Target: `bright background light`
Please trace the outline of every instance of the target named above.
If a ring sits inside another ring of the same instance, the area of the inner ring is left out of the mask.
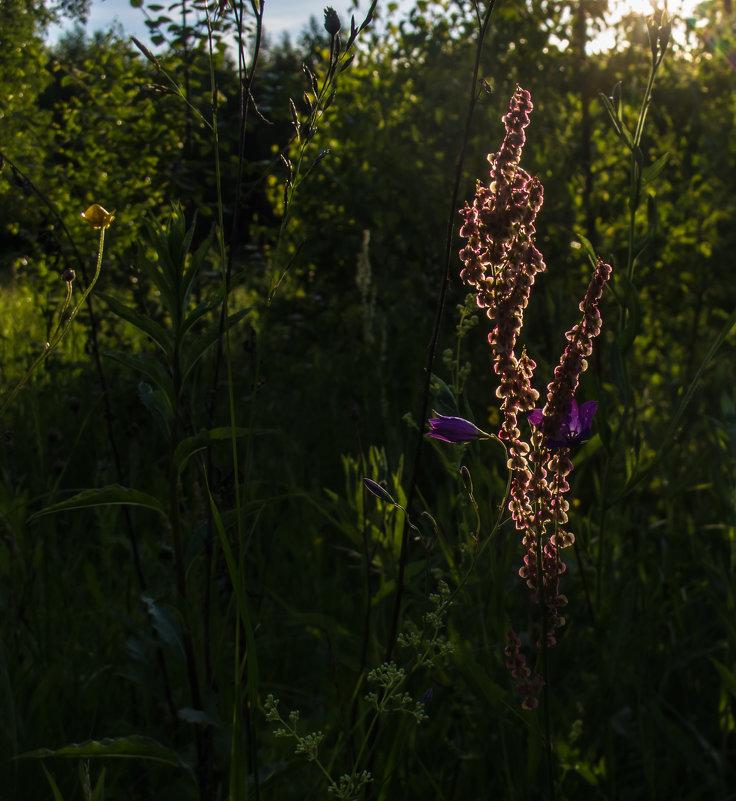
[[[655,6],[662,8],[664,4],[663,0],[653,3],[652,0],[610,0],[610,6],[611,12],[615,19],[619,19],[623,16],[633,13],[646,15],[650,15]],[[702,0],[669,0],[667,7],[670,14],[685,17],[692,16],[695,8]]]
[[[266,0],[264,16],[264,27],[272,42],[276,45],[286,32],[294,43],[309,21],[314,16],[321,25],[324,7],[330,4],[334,6],[347,27],[352,13],[358,21],[369,5],[369,0],[361,0],[359,11],[350,10],[348,0]],[[90,34],[100,30],[106,32],[118,24],[127,35],[133,35],[145,42],[148,42],[148,29],[145,25],[145,16],[142,9],[131,8],[129,0],[92,0],[86,31]],[[609,22],[613,24],[628,14],[634,13],[650,15],[653,7],[651,0],[610,0]],[[683,17],[692,16],[695,8],[701,0],[668,0],[669,13]],[[51,42],[57,41],[62,34],[74,27],[67,22],[61,26],[51,26],[46,38]],[[612,45],[614,37],[604,34],[596,38],[594,50],[603,50]],[[407,12],[413,6],[413,0],[398,0],[399,14]],[[379,3],[379,8],[387,5],[384,0]]]

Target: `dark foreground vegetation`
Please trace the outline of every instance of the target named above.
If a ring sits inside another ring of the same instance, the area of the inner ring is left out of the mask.
[[[381,2],[356,8],[353,24],[328,12],[295,44],[262,39],[270,4],[251,0],[146,6],[154,48],[114,33],[43,43],[50,14],[84,15],[83,2],[54,9],[32,0],[0,3],[0,407],[0,800],[423,799],[736,799],[736,285],[733,274],[736,245],[736,16],[727,0],[704,1],[691,21],[630,14],[615,26],[615,44],[596,53],[590,42],[604,26],[605,2],[419,0],[406,19]],[[578,404],[598,401],[590,432],[569,427],[574,386]],[[494,207],[469,224],[477,180]],[[524,275],[535,246],[547,264],[528,287]],[[475,259],[467,248],[483,239],[491,251]],[[530,396],[528,358],[537,366]]]

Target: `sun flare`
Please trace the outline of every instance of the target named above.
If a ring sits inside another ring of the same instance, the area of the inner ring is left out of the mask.
[[[612,10],[623,16],[633,13],[637,14],[648,15],[652,13],[654,7],[658,6],[662,7],[662,2],[652,4],[651,0],[614,0],[611,4]]]
[[[650,15],[656,8],[663,9],[665,4],[664,0],[610,0],[609,5],[609,10],[618,17],[622,17],[631,14]],[[700,0],[668,0],[667,4],[668,12],[676,14],[690,14]]]

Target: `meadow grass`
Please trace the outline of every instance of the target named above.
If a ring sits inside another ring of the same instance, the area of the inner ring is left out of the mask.
[[[0,679],[6,755],[0,798],[169,799],[640,799],[729,799],[734,794],[734,522],[736,405],[719,357],[730,343],[736,312],[719,320],[709,341],[692,343],[686,380],[663,400],[642,356],[647,314],[638,263],[657,241],[651,199],[668,159],[643,153],[651,96],[669,44],[668,17],[656,14],[649,25],[651,56],[635,114],[624,108],[621,89],[601,101],[627,163],[627,193],[616,226],[625,255],[609,275],[594,243],[576,234],[581,283],[567,304],[553,359],[540,358],[534,390],[532,352],[541,340],[522,326],[552,302],[538,262],[528,271],[542,195],[519,161],[531,101],[518,88],[503,128],[493,131],[491,175],[477,175],[478,229],[471,232],[472,193],[460,219],[463,160],[478,94],[479,66],[495,3],[477,5],[475,70],[467,75],[467,125],[458,124],[456,181],[449,200],[446,249],[428,305],[425,355],[401,367],[419,389],[399,407],[394,397],[380,305],[372,291],[370,234],[356,250],[358,293],[348,324],[305,317],[310,284],[289,231],[327,155],[319,142],[325,120],[376,4],[348,33],[328,11],[322,70],[307,68],[307,102],[291,104],[292,138],[263,173],[283,172],[270,188],[281,217],[271,247],[249,260],[228,239],[225,191],[245,192],[247,139],[265,3],[219,7],[239,32],[242,129],[236,178],[222,172],[214,6],[201,11],[211,64],[208,109],[195,106],[178,74],[138,42],[162,81],[209,131],[217,200],[214,227],[178,204],[140,224],[134,285],[91,292],[94,278],[42,315],[38,298],[18,287],[3,292],[4,385],[7,389],[1,473],[3,623],[0,632]],[[311,382],[358,358],[380,426],[347,425],[347,395]],[[97,365],[82,352],[78,331],[96,327],[104,342]],[[577,388],[579,402],[598,400],[597,412],[575,420],[569,401]],[[241,26],[248,11],[256,25],[250,55]],[[696,412],[705,391],[720,395],[703,420]],[[450,289],[461,269],[460,246],[467,297]],[[106,250],[115,248],[115,222],[108,219]],[[490,375],[501,394],[482,397]],[[476,262],[465,240],[485,245]],[[360,344],[345,357],[340,349],[350,337]]]

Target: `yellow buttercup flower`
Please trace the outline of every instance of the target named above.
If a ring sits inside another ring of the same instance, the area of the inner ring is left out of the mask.
[[[108,228],[114,219],[114,211],[111,213],[106,211],[103,207],[98,204],[93,204],[84,212],[80,215],[94,228],[97,229],[104,228]]]

